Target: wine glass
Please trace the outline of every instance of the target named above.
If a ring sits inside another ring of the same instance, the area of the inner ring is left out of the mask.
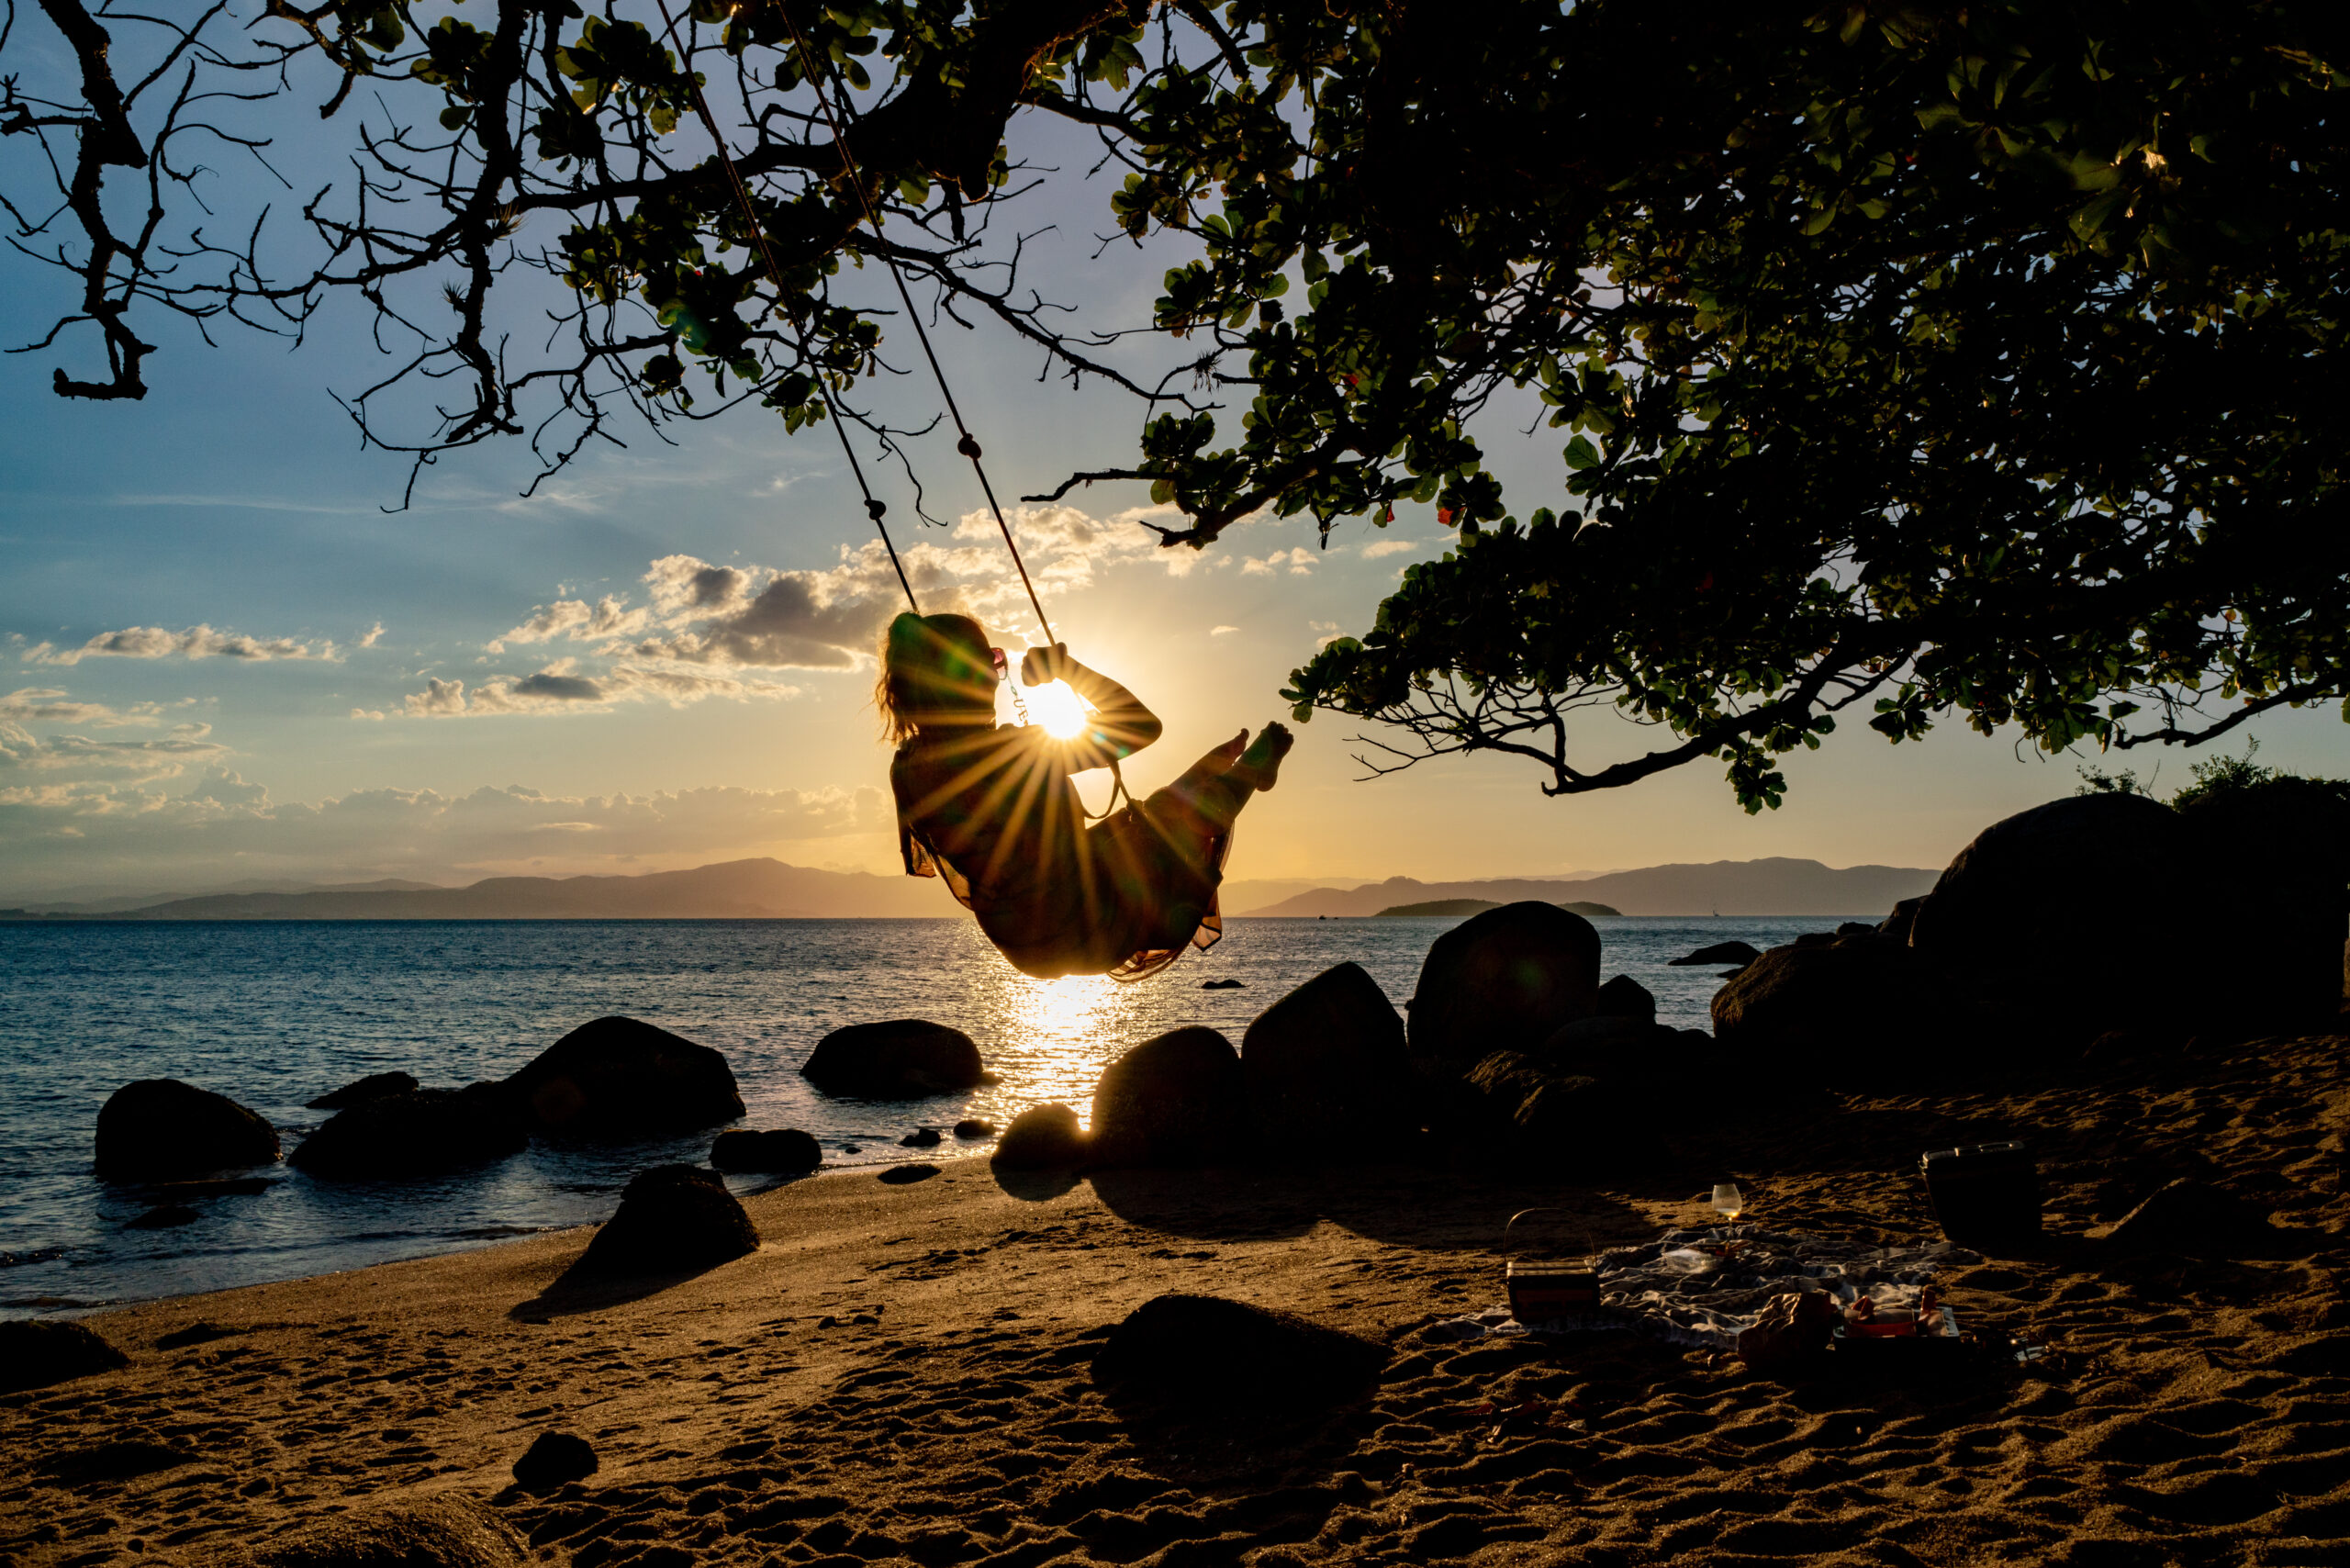
[[[1735,1222],[1745,1204],[1740,1191],[1735,1183],[1724,1182],[1716,1185],[1712,1192],[1711,1205],[1722,1217],[1725,1222]]]

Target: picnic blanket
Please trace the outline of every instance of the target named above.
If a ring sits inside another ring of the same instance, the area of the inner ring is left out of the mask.
[[[1946,1242],[1886,1249],[1847,1238],[1729,1224],[1709,1228],[1669,1230],[1650,1242],[1609,1250],[1596,1260],[1601,1311],[1542,1322],[1519,1323],[1505,1304],[1430,1325],[1423,1337],[1438,1342],[1459,1342],[1497,1336],[1625,1329],[1695,1348],[1734,1351],[1740,1330],[1753,1326],[1764,1306],[1776,1296],[1797,1292],[1826,1292],[1843,1308],[1867,1294],[1879,1309],[1916,1310],[1923,1288],[1940,1269],[1982,1262],[1979,1255]]]

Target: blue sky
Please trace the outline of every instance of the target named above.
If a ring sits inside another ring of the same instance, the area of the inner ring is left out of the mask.
[[[746,410],[662,442],[639,428],[521,499],[533,466],[512,442],[445,458],[397,513],[406,460],[364,448],[334,399],[382,374],[356,300],[340,301],[300,348],[231,329],[209,350],[182,325],[149,317],[151,395],[141,403],[69,403],[50,392],[51,368],[92,369],[85,342],[0,360],[0,903],[79,889],[185,889],[253,879],[467,880],[491,873],[643,870],[763,853],[810,865],[890,870],[892,843],[862,650],[895,593],[827,430],[788,438],[774,417]],[[1856,732],[1791,763],[1789,805],[1750,819],[1707,763],[1629,790],[1551,801],[1522,767],[1457,759],[1362,784],[1348,741],[1360,727],[1326,713],[1306,727],[1281,789],[1249,808],[1230,871],[1235,877],[1547,874],[1663,862],[1796,854],[1841,864],[1939,865],[1989,821],[2074,788],[2076,757],[2039,758],[1954,729],[1902,748]],[[1233,731],[1281,714],[1277,689],[1322,636],[1362,630],[1401,566],[1443,546],[1427,509],[1401,509],[1391,529],[1347,524],[1324,552],[1304,521],[1240,525],[1204,554],[1163,552],[1131,518],[1141,487],[1103,486],[1021,518],[1058,626],[1079,656],[1125,680],[1169,722],[1166,741],[1130,772],[1147,789]],[[1131,462],[1138,408],[1116,391],[1036,382],[1037,356],[999,329],[946,330],[942,347],[1003,495],[1049,488],[1072,469]],[[1058,223],[1029,249],[1035,286],[1105,320],[1142,320],[1169,256],[1096,248],[1111,186],[1080,182],[1087,146],[1030,118],[1014,125],[1014,150],[1061,173],[1021,223]],[[934,595],[964,595],[1021,647],[1004,559],[946,441],[922,454],[934,509],[962,526],[915,530],[902,482],[883,488]],[[62,274],[0,257],[0,330],[11,346],[39,335],[69,297]],[[2350,772],[2350,737],[2332,712],[2263,724],[2263,760]],[[1495,448],[1516,511],[1556,502],[1562,475],[1549,436]],[[908,375],[886,394],[901,419],[932,407],[928,386]],[[1594,742],[1621,749],[1630,737],[1601,717]],[[2184,781],[2189,756],[2168,753],[2162,781]]]

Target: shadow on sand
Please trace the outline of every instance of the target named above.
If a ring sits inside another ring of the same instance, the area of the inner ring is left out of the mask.
[[[621,1275],[585,1270],[576,1259],[563,1273],[542,1289],[539,1294],[510,1308],[507,1316],[515,1321],[542,1324],[565,1316],[610,1309],[650,1297],[726,1266],[725,1262],[699,1268],[635,1275]]]

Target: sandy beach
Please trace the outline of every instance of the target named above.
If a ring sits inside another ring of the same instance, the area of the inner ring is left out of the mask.
[[[460,1493],[493,1506],[552,1564],[823,1563],[1794,1562],[2339,1563],[2350,1560],[2350,1383],[2344,1039],[2323,1036],[2065,1065],[2005,1095],[1799,1096],[1720,1116],[1587,1185],[1426,1164],[1351,1170],[1113,1173],[1002,1184],[975,1158],[904,1186],[860,1171],[816,1177],[751,1198],[762,1250],[692,1277],[579,1287],[562,1279],[589,1233],[567,1231],[458,1255],[111,1311],[86,1320],[132,1358],[127,1369],[0,1399],[0,1561],[32,1565],[232,1562],[326,1516]],[[1500,1222],[1528,1203],[1567,1204],[1595,1242],[1630,1241],[1707,1218],[1702,1188],[1735,1176],[1760,1220],[1890,1242],[1935,1235],[1914,1166],[1918,1150],[2020,1133],[2041,1151],[2051,1234],[2035,1254],[1958,1271],[1948,1282],[1964,1327],[2043,1337],[2042,1360],[1985,1357],[1944,1382],[1762,1375],[1735,1361],[1617,1333],[1448,1347],[1423,1338],[1427,1324],[1500,1299]],[[1107,1331],[1147,1299],[1182,1290],[1278,1307],[1386,1343],[1393,1355],[1374,1392],[1336,1406],[1171,1414],[1097,1384],[1091,1363]],[[2258,1257],[2125,1256],[2100,1240],[2118,1204],[2174,1175],[2221,1182],[2272,1218]],[[548,1429],[588,1438],[601,1462],[592,1478],[536,1495],[514,1487],[509,1467]]]

